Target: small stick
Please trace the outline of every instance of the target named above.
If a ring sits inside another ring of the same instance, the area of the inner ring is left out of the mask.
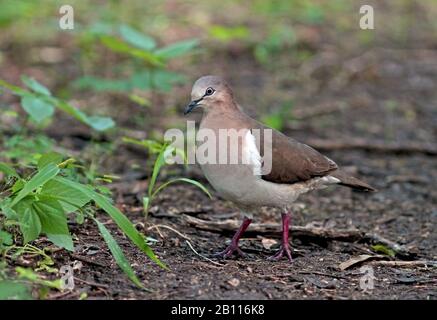
[[[170,230],[174,232],[186,240],[191,240],[191,238],[185,235],[171,227],[166,225],[158,224],[159,225],[154,225],[148,228],[147,230],[150,230],[155,228],[157,229],[159,234],[164,238],[162,234],[159,232],[159,228],[165,228]]]
[[[217,265],[223,267],[223,264],[218,263],[212,260],[207,257],[200,254],[196,251],[188,240],[186,240],[186,242],[190,248],[194,253],[200,257],[201,257],[206,260],[215,265]]]
[[[108,285],[100,284],[95,282],[91,282],[77,277],[74,277],[74,280],[91,286],[101,288],[109,288],[109,286]]]
[[[415,267],[419,266],[430,267],[437,267],[437,261],[415,260],[417,261],[372,261],[368,264],[380,266],[403,267]]]
[[[86,257],[75,254],[71,254],[69,255],[73,258],[89,264],[101,267],[107,268],[110,266],[108,265],[103,263],[87,258]]]

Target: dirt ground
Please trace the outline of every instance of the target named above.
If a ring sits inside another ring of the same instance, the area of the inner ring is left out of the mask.
[[[343,271],[338,265],[361,254],[373,254],[370,244],[360,241],[345,241],[292,238],[294,262],[269,262],[266,258],[274,253],[278,243],[269,248],[267,244],[280,239],[280,214],[274,210],[264,209],[255,214],[255,223],[278,223],[277,233],[257,234],[249,230],[241,244],[248,257],[219,261],[210,255],[224,249],[232,235],[229,230],[212,232],[200,229],[187,223],[186,215],[212,222],[227,219],[239,219],[239,214],[231,205],[214,194],[213,200],[209,200],[203,193],[188,185],[173,186],[165,190],[154,204],[145,223],[139,196],[147,189],[147,173],[141,170],[132,173],[127,164],[137,162],[143,164],[145,160],[140,151],[120,146],[109,165],[123,177],[122,182],[111,187],[118,200],[118,206],[149,236],[159,240],[152,246],[158,256],[171,268],[167,272],[152,263],[117,232],[117,228],[109,220],[107,225],[116,235],[147,291],[136,289],[117,267],[93,224],[71,225],[71,230],[77,237],[76,245],[77,251],[74,255],[61,251],[54,254],[58,266],[78,260],[82,261],[83,267],[76,275],[76,286],[73,292],[54,293],[50,299],[74,299],[86,292],[89,298],[108,299],[437,299],[437,270],[435,266],[396,267],[384,265],[374,265],[374,288],[365,292],[360,287],[361,270],[359,264]],[[299,226],[311,225],[337,229],[358,229],[364,232],[372,232],[406,247],[413,253],[411,260],[437,260],[437,236],[435,225],[437,214],[435,183],[437,176],[435,145],[437,115],[435,86],[437,82],[437,53],[424,50],[373,50],[367,54],[349,60],[350,69],[342,56],[335,57],[329,66],[320,66],[327,75],[324,81],[319,75],[309,82],[301,80],[283,84],[281,90],[295,92],[297,104],[310,110],[318,106],[341,104],[347,107],[287,124],[284,132],[303,142],[318,139],[343,141],[346,146],[335,150],[321,150],[340,165],[373,185],[380,192],[369,194],[353,192],[347,188],[335,187],[301,196],[293,211],[292,224]],[[257,71],[247,74],[248,66],[237,61],[229,71],[229,79],[239,90],[242,104],[250,106],[247,111],[256,116],[259,110],[254,93],[270,92],[273,97],[281,80],[265,78],[260,72],[256,81],[249,81]],[[429,150],[375,150],[354,146],[352,140],[363,137],[366,141],[413,141],[428,144]],[[206,182],[197,166],[187,169],[177,168],[166,171],[163,176],[184,175]],[[330,69],[337,67],[345,69],[330,79]],[[62,136],[64,143],[76,138]]]

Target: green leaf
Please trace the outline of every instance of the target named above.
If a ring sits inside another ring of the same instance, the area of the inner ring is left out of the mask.
[[[198,45],[198,40],[196,39],[192,39],[190,40],[180,41],[157,50],[155,52],[156,55],[166,60],[172,58],[177,57],[183,55],[187,53],[193,49]]]
[[[115,123],[111,118],[103,117],[88,117],[85,113],[78,109],[63,101],[58,101],[57,106],[59,108],[68,114],[72,116],[78,120],[90,126],[94,129],[98,131],[104,131],[112,127],[114,127]]]
[[[40,94],[50,96],[51,94],[49,90],[43,85],[34,79],[23,75],[21,78],[22,82],[29,88],[35,92]]]
[[[0,231],[0,249],[2,245],[7,245],[9,246],[13,244],[13,239],[11,234],[5,231],[1,230]]]
[[[33,202],[32,207],[38,215],[40,219],[42,228],[42,232],[49,234],[69,234],[66,216],[62,207],[58,201],[50,198],[43,195],[38,195],[39,200]]]
[[[41,223],[37,212],[30,207],[26,208],[23,214],[19,216],[20,224],[20,228],[24,238],[24,242],[27,243],[36,239],[37,239],[41,232]]]
[[[168,145],[164,145],[162,148],[155,161],[152,174],[148,188],[148,194],[149,198],[152,198],[152,196],[157,177],[158,177],[161,168],[165,163],[165,153],[167,146]]]
[[[59,153],[55,152],[50,152],[45,154],[44,154],[39,158],[37,166],[40,169],[44,167],[50,163],[57,165],[62,162],[64,156]]]
[[[377,245],[372,245],[371,247],[375,252],[384,254],[390,257],[395,257],[396,253],[394,250],[382,244],[375,244]]]
[[[53,178],[58,174],[60,170],[55,164],[50,164],[43,168],[34,176],[28,181],[26,182],[24,186],[13,200],[10,206],[13,208],[16,204],[34,190],[45,184],[45,183]]]
[[[33,96],[31,93],[21,88],[21,87],[10,84],[9,83],[5,81],[0,79],[0,86],[6,88],[11,91],[15,94],[21,96]]]
[[[146,139],[141,140],[128,137],[123,137],[122,140],[124,142],[139,145],[143,147],[148,149],[148,151],[154,154],[158,153],[162,150],[163,146],[164,145],[159,142],[154,140]]]
[[[98,131],[105,131],[109,129],[114,127],[115,125],[114,121],[109,117],[95,116],[89,116],[87,119],[86,123],[95,130]]]
[[[148,36],[141,33],[127,25],[122,25],[119,30],[120,34],[121,34],[122,38],[130,44],[144,50],[151,50],[155,48],[156,46],[154,39]]]
[[[52,242],[56,245],[64,248],[71,251],[74,251],[74,248],[70,233],[69,232],[67,223],[67,219],[63,209],[60,203],[56,200],[40,195],[39,200],[32,203],[32,208],[38,215],[40,219],[41,223],[41,232],[45,233]]]
[[[0,162],[0,172],[2,172],[6,174],[7,176],[11,176],[14,177],[19,178],[19,176],[14,168],[8,164],[4,163],[5,162]]]
[[[135,274],[135,273],[120,247],[107,228],[101,223],[98,220],[94,219],[97,225],[102,236],[107,244],[110,251],[118,265],[122,269],[132,282],[134,282],[138,287],[143,288],[143,286]]]
[[[0,300],[30,300],[32,299],[32,295],[31,295],[29,286],[25,284],[16,282],[14,281],[0,281]]]
[[[118,53],[122,53],[130,55],[134,57],[142,59],[145,62],[154,67],[164,67],[164,63],[162,62],[161,58],[153,53],[145,51],[140,49],[134,48],[122,41],[114,37],[110,36],[101,36],[100,38],[102,42],[105,46],[113,51]]]
[[[107,213],[118,226],[135,245],[144,252],[153,261],[160,266],[167,269],[167,268],[156,256],[150,248],[145,241],[144,237],[138,232],[134,226],[124,214],[117,208],[111,204],[107,198],[101,195],[94,191],[91,187],[82,185],[78,183],[70,181],[70,184],[91,198],[92,198],[95,203]],[[59,180],[67,180],[64,178],[58,177]]]
[[[191,179],[185,178],[178,178],[171,180],[163,184],[158,188],[155,190],[152,196],[152,198],[156,196],[158,193],[169,185],[178,182],[183,182],[195,185],[197,187],[207,194],[209,198],[213,198],[212,197],[210,193],[207,189],[207,188],[197,181]]]
[[[84,76],[74,81],[73,85],[79,89],[91,89],[97,91],[131,91],[132,87],[131,79],[108,79],[90,76]]]
[[[61,279],[53,280],[46,280],[44,279],[38,274],[31,269],[30,268],[16,267],[15,270],[17,272],[19,280],[20,279],[25,279],[37,284],[56,289],[61,290],[61,283],[62,283]]]
[[[81,208],[91,200],[89,196],[74,187],[68,179],[59,179],[56,177],[48,182],[42,187],[40,194],[50,198],[58,200],[62,207],[65,213],[75,212],[79,208]]]
[[[70,234],[47,234],[48,239],[57,246],[63,248],[64,248],[72,252],[74,251],[74,246],[72,238]]]
[[[149,209],[150,203],[150,198],[146,196],[144,197],[143,198],[143,209],[146,214],[147,214]]]
[[[21,104],[23,108],[30,116],[35,122],[39,123],[50,117],[54,114],[54,109],[53,105],[52,105],[40,98],[35,96],[24,96],[21,100]]]

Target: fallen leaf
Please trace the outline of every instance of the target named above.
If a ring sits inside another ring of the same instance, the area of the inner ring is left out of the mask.
[[[263,238],[261,242],[262,242],[263,247],[268,250],[274,245],[277,244],[277,241],[273,239],[265,238]]]
[[[238,278],[234,278],[228,281],[228,282],[231,286],[236,287],[240,284],[240,280],[236,279]]]
[[[357,264],[360,264],[366,261],[378,259],[382,259],[386,258],[386,257],[379,255],[359,255],[339,264],[339,268],[342,270],[345,270]]]

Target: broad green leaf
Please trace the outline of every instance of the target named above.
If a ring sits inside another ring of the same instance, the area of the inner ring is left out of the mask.
[[[24,212],[20,217],[20,228],[23,234],[24,242],[27,243],[36,239],[37,239],[41,232],[41,223],[38,215],[36,211],[29,206]]]
[[[70,234],[47,234],[48,239],[57,246],[63,248],[64,248],[72,252],[74,251],[74,246],[72,238]]]
[[[8,164],[4,163],[5,162],[0,162],[0,172],[2,172],[6,174],[7,176],[11,176],[14,177],[19,178],[19,176],[13,167]]]
[[[59,153],[55,152],[50,152],[45,154],[44,154],[39,158],[37,166],[41,169],[50,163],[57,165],[62,162],[64,156]]]
[[[190,39],[192,40],[187,40],[178,42],[157,50],[155,52],[156,55],[166,60],[172,58],[183,55],[187,53],[193,49],[198,45],[198,40],[196,39]]]
[[[3,245],[12,245],[13,243],[13,239],[11,234],[5,231],[1,230],[0,231],[0,248]]]
[[[171,180],[163,184],[153,192],[152,198],[156,196],[158,193],[169,185],[174,183],[181,182],[189,183],[194,185],[200,189],[205,193],[209,196],[207,197],[213,198],[207,189],[207,188],[197,181],[191,179],[185,178],[178,178]]]
[[[107,228],[101,223],[98,220],[94,219],[97,225],[102,236],[107,244],[110,251],[118,265],[122,269],[132,282],[133,282],[139,287],[143,288],[142,284],[137,277],[129,262],[122,251],[120,247]]]
[[[92,198],[95,203],[107,213],[118,226],[135,245],[144,252],[150,259],[163,268],[167,268],[156,256],[150,248],[145,241],[144,237],[138,232],[134,226],[129,220],[121,211],[111,204],[107,198],[94,191],[91,187],[82,185],[78,183],[70,181],[70,184],[91,198]],[[58,177],[59,180],[67,180],[64,178]]]
[[[22,82],[29,88],[35,92],[43,95],[47,95],[47,96],[51,95],[50,91],[43,85],[34,79],[23,75],[21,78]]]
[[[86,123],[95,130],[98,131],[104,131],[114,127],[115,125],[114,121],[110,118],[109,117],[93,116],[89,116]]]
[[[58,200],[63,208],[65,213],[75,212],[79,208],[81,208],[91,200],[90,197],[73,186],[68,179],[60,179],[56,177],[48,182],[42,187],[40,194],[50,198]]]
[[[156,46],[154,39],[148,36],[141,33],[127,25],[121,25],[119,31],[123,39],[128,42],[128,43],[137,47],[144,50],[151,50],[155,48]]]
[[[23,108],[30,116],[35,122],[39,123],[50,117],[54,114],[54,109],[53,105],[52,105],[40,98],[35,96],[24,96],[21,100],[21,104]]]
[[[0,281],[0,300],[30,300],[32,299],[32,295],[31,295],[29,286],[25,284],[14,281],[11,281],[7,280],[5,281]]]
[[[158,56],[153,53],[132,47],[124,42],[114,37],[110,36],[100,36],[101,40],[103,44],[114,52],[128,54],[134,57],[139,58],[150,65],[156,67],[162,67],[165,65],[162,61],[159,56]]]
[[[66,216],[62,207],[58,201],[50,198],[43,195],[38,195],[39,200],[33,202],[32,207],[38,215],[40,219],[42,228],[41,231],[47,234],[69,234]]]
[[[67,220],[66,216],[62,207],[58,201],[42,195],[39,195],[39,200],[32,203],[32,208],[38,215],[40,219],[41,223],[41,232],[45,233],[52,242],[56,245],[64,248],[71,251],[74,251],[73,240],[72,242],[71,236],[68,229]]]
[[[24,187],[20,190],[16,197],[13,200],[10,206],[13,208],[15,204],[16,204],[34,190],[45,184],[45,183],[53,178],[58,174],[60,170],[55,164],[50,164],[38,171],[38,173],[25,183]]]

